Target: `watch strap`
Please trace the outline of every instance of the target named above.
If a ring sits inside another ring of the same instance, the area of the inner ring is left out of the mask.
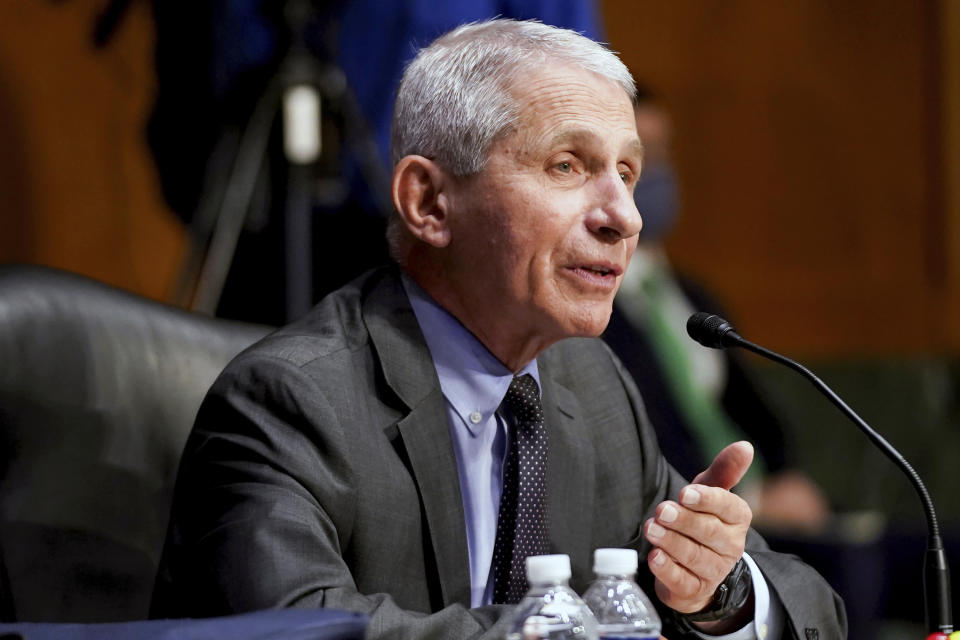
[[[747,603],[752,592],[752,578],[747,565],[742,556],[722,583],[718,586],[710,603],[702,610],[686,614],[674,612],[674,617],[683,631],[694,630],[686,623],[701,622],[709,622],[721,620],[735,614]]]

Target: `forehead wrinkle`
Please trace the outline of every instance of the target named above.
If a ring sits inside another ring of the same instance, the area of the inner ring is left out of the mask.
[[[604,141],[623,124],[621,120],[623,115],[617,105],[618,100],[605,99],[598,94],[598,87],[605,87],[610,83],[606,78],[598,77],[589,72],[572,76],[559,76],[550,71],[533,74],[524,78],[522,83],[515,77],[509,90],[517,107],[517,126],[512,132],[510,145],[518,155],[527,157],[532,153],[543,151],[545,142],[550,148],[567,143],[593,144]],[[626,108],[634,137],[624,145],[631,148],[625,152],[642,158],[642,144],[636,136],[632,104]],[[537,125],[546,122],[553,122],[555,126],[550,128],[555,134],[548,137]],[[606,130],[598,132],[594,126],[581,126],[585,115],[592,125],[600,124]],[[617,96],[623,98],[625,107],[629,102],[629,97],[619,87],[615,87]],[[583,105],[590,105],[586,113]]]

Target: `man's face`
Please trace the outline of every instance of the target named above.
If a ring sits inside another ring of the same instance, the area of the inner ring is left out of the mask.
[[[488,344],[504,337],[549,344],[565,337],[600,335],[609,320],[613,298],[637,242],[641,221],[631,195],[641,167],[641,151],[632,106],[623,89],[603,77],[570,66],[524,75],[513,91],[520,108],[519,129],[494,144],[486,169],[476,176],[454,180],[454,187],[449,191],[451,238],[447,276],[454,281],[458,307],[466,312],[465,324]]]

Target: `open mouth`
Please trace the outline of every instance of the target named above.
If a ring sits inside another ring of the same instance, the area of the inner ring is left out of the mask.
[[[601,276],[615,275],[612,269],[604,267],[594,266],[584,266],[579,269]]]
[[[579,265],[569,268],[583,280],[587,281],[596,285],[598,284],[606,288],[615,284],[617,276],[621,275],[622,270],[613,265],[599,264],[591,264],[587,265]]]
[[[598,262],[598,263],[579,264],[575,268],[589,273],[594,275],[605,276],[613,276],[615,277],[621,275],[623,270],[615,263],[611,262]]]

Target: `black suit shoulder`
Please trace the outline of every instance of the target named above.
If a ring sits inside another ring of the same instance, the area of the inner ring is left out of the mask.
[[[344,350],[354,352],[364,348],[368,345],[369,339],[362,316],[362,306],[371,286],[384,276],[383,270],[375,270],[364,275],[325,297],[303,317],[273,332],[249,348],[236,359],[243,363],[247,356],[274,358],[287,361],[296,366],[304,366],[312,361]]]

